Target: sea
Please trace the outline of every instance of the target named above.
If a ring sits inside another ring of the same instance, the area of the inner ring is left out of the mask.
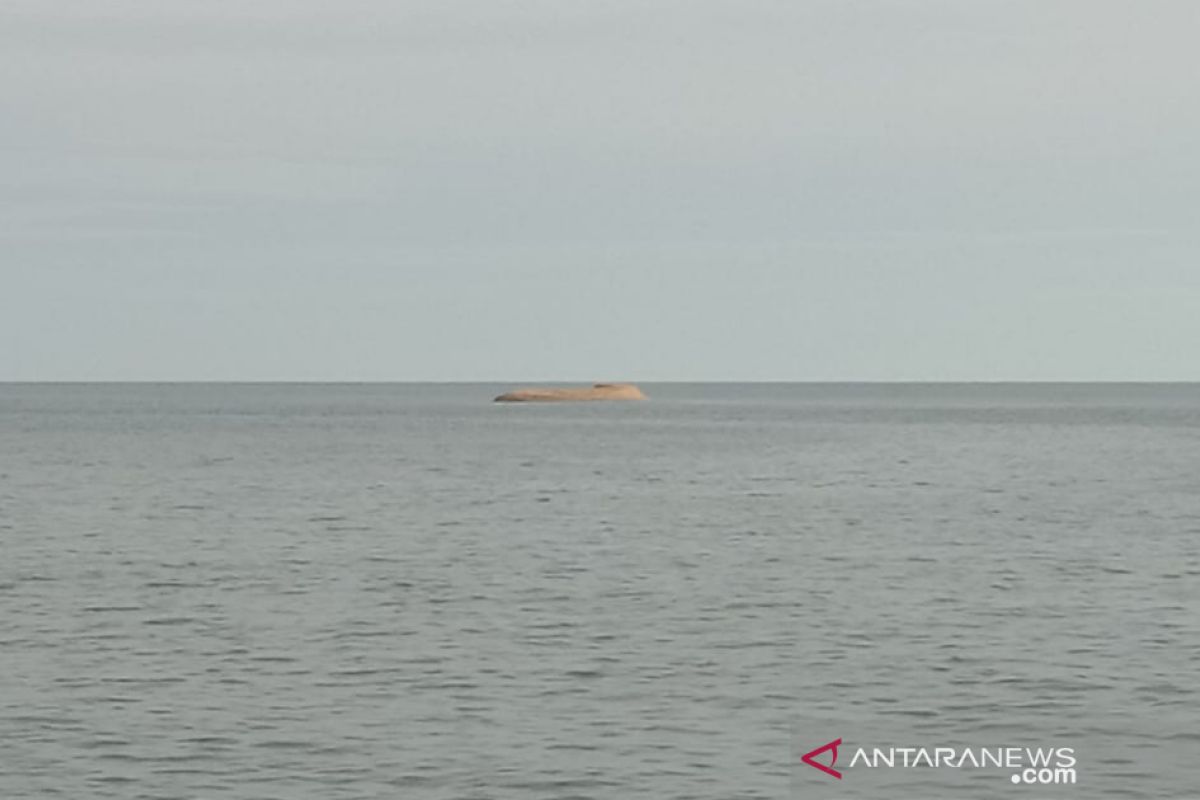
[[[1200,384],[644,384],[646,402],[493,404],[507,384],[0,384],[0,799],[325,800],[393,798],[488,800],[809,798],[1200,798]],[[1067,748],[1075,767],[1019,784],[1020,770],[850,765],[856,746]],[[801,756],[839,738],[842,753],[815,756],[842,778],[804,763]]]

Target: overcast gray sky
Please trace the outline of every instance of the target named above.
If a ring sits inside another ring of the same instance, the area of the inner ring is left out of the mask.
[[[0,19],[0,379],[591,380],[1194,380],[1200,377],[1200,3],[1123,0],[729,0],[498,0],[171,2],[160,0],[4,0]]]

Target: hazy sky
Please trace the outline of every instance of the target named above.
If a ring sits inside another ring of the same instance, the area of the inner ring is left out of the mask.
[[[0,24],[0,379],[590,380],[1200,379],[1200,4],[1192,0],[792,0],[499,0],[168,2],[161,0],[3,0]]]

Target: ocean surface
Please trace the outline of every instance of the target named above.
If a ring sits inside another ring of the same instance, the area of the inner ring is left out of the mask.
[[[797,749],[839,736],[816,719],[925,742],[1073,746],[1079,758],[1077,787],[1028,788],[992,779],[958,795],[939,794],[941,770],[899,773],[886,798],[969,797],[1199,798],[1200,786],[1200,385],[646,385],[647,403],[492,405],[502,385],[0,385],[0,798],[227,800],[677,798],[691,800],[819,796],[796,771]]]

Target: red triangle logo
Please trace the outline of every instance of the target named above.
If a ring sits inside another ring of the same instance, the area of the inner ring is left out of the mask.
[[[836,765],[838,754],[838,748],[842,743],[842,739],[839,738],[801,756],[802,762],[832,776],[837,779],[842,779],[842,773],[832,768]],[[828,766],[815,760],[815,757],[820,755],[832,749],[832,758]]]

